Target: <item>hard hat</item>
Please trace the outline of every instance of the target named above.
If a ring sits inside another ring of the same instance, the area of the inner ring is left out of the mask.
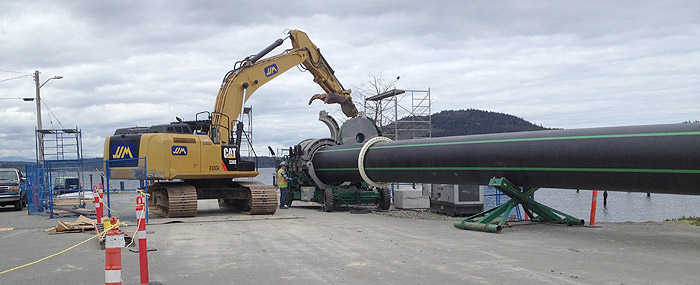
[[[284,161],[280,163],[280,167],[285,166],[286,166],[286,164]]]

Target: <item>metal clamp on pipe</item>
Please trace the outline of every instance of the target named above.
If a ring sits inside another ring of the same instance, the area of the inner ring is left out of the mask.
[[[379,136],[371,139],[366,142],[361,149],[358,156],[358,170],[361,176],[365,182],[369,185],[374,187],[381,188],[386,187],[392,183],[379,183],[371,180],[367,175],[364,168],[364,158],[367,151],[372,145],[378,142],[383,141],[391,141],[391,139],[384,137]]]
[[[320,188],[325,189],[329,187],[321,181],[316,174],[312,161],[309,161],[305,163],[305,166],[309,169],[309,173],[312,179]]]

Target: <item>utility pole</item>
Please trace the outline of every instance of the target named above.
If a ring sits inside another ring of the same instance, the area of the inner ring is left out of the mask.
[[[36,91],[36,99],[37,127],[36,133],[37,145],[37,163],[43,163],[44,159],[44,148],[43,133],[41,132],[43,129],[42,125],[41,112],[41,108],[40,89],[49,81],[53,79],[62,79],[64,76],[55,76],[48,79],[41,84],[40,83],[39,74],[41,73],[37,70],[35,70],[34,76]]]
[[[37,161],[42,164],[44,159],[43,144],[43,134],[41,133],[42,127],[41,111],[40,90],[41,86],[40,85],[39,76],[40,72],[36,69],[34,75],[36,90],[36,99],[35,97],[36,104],[37,126],[36,134],[37,144]]]

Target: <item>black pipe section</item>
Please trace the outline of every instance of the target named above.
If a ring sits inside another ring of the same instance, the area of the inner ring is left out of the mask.
[[[685,194],[700,195],[700,123],[619,127],[490,134],[378,142],[367,149],[364,161],[364,168],[370,180],[378,182],[435,183],[454,184],[487,184],[491,177],[505,177],[520,186],[532,187]],[[358,155],[363,145],[341,145],[322,148],[313,155],[313,165],[319,179],[325,184],[334,185],[345,182],[363,182],[358,170]]]
[[[254,63],[274,49],[282,44],[284,40],[282,39],[277,39],[277,40],[261,51],[257,54],[252,56],[247,59],[252,63]]]

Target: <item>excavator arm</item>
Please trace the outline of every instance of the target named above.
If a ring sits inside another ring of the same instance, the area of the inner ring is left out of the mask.
[[[233,70],[229,71],[224,78],[222,85],[217,96],[214,112],[212,113],[211,136],[215,142],[221,138],[221,143],[226,144],[229,138],[232,127],[230,123],[238,118],[242,112],[244,104],[258,88],[295,66],[301,65],[314,76],[314,80],[326,93],[314,95],[309,103],[317,98],[328,104],[340,104],[345,115],[349,117],[356,117],[358,112],[352,101],[350,94],[352,90],[346,90],[335,76],[334,72],[316,46],[312,43],[304,32],[297,30],[291,30],[289,36],[293,48],[271,57],[260,59],[265,55],[283,43],[284,39],[279,39],[259,53],[236,63]]]
[[[313,44],[305,33],[298,30],[291,30],[290,36],[294,48],[301,48],[308,47],[309,58],[301,63],[314,77],[314,81],[326,92],[322,94],[315,94],[309,101],[309,105],[316,99],[322,100],[327,104],[340,104],[344,114],[349,117],[356,117],[358,112],[352,101],[351,90],[346,90],[335,76],[333,70],[320,52],[320,49]]]

